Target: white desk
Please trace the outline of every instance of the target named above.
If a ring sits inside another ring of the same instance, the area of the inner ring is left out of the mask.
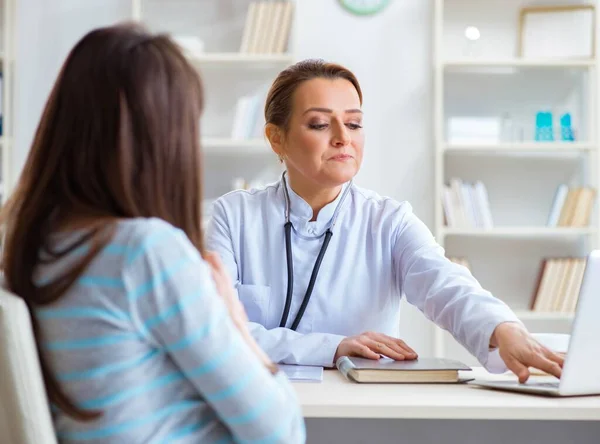
[[[306,418],[390,418],[421,419],[556,420],[600,420],[600,396],[568,398],[553,398],[534,395],[504,392],[476,387],[469,384],[434,385],[430,384],[359,384],[348,381],[336,370],[325,370],[322,383],[297,382],[293,384],[296,390]],[[498,379],[510,379],[512,376],[498,375],[490,375],[481,368],[475,368],[473,372],[465,372],[474,376]]]

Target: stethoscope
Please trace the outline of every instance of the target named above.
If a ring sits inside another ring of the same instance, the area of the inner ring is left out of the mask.
[[[311,296],[321,264],[322,260],[327,249],[332,235],[332,229],[335,225],[339,211],[352,185],[352,180],[344,191],[332,217],[332,222],[325,233],[325,238],[314,265],[307,290],[297,314],[290,328],[292,330],[296,330],[303,316]],[[290,209],[291,203],[284,172],[282,175],[282,179],[285,196],[286,210],[285,208],[286,222],[284,226],[285,230],[286,256],[288,280],[286,299],[284,309],[279,327],[285,327],[288,319],[292,299],[293,289],[293,264],[291,238],[291,234],[292,224],[290,220]]]

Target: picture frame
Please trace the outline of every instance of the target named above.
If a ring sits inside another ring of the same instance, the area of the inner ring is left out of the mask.
[[[579,4],[577,5],[558,5],[525,7],[521,9],[519,19],[518,42],[518,56],[522,58],[554,59],[558,58],[569,59],[583,59],[595,57],[596,46],[595,41],[595,6],[591,4]]]

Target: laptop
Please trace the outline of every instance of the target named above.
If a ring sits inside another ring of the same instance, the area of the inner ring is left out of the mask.
[[[549,381],[543,381],[529,380],[523,384],[516,381],[494,381],[474,380],[471,384],[495,389],[562,397],[600,394],[600,254],[600,250],[593,250],[588,256],[573,322],[569,344],[560,380],[553,378]]]

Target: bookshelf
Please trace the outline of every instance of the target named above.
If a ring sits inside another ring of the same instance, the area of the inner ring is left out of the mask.
[[[516,58],[494,59],[466,59],[450,59],[442,61],[443,67],[447,69],[460,69],[475,68],[498,67],[531,68],[572,68],[576,67],[587,68],[595,68],[595,62],[593,59],[579,60],[547,60],[541,59],[535,60],[527,60]]]
[[[556,237],[577,236],[587,235],[592,236],[597,235],[597,229],[592,227],[574,228],[569,227],[561,228],[538,226],[523,226],[521,227],[509,226],[500,227],[485,229],[474,228],[470,229],[450,228],[444,227],[440,232],[442,237],[453,236],[481,237],[502,238],[518,237],[531,238],[543,238]]]
[[[240,140],[236,140],[224,137],[222,138],[215,137],[211,138],[203,138],[202,148],[205,153],[218,154],[227,154],[244,153],[263,154],[268,155],[272,154],[271,148],[269,148],[265,139],[257,138],[246,139]]]
[[[242,65],[246,63],[251,64],[263,63],[264,64],[287,65],[293,62],[293,57],[288,54],[254,54],[232,53],[213,53],[209,54],[199,55],[190,58],[192,62],[200,65],[210,63],[229,63],[236,64],[237,70]]]
[[[15,4],[14,0],[2,0],[0,3],[0,34],[1,38],[0,49],[0,58],[1,76],[0,91],[1,97],[0,102],[2,123],[1,126],[2,130],[0,136],[0,162],[1,166],[0,175],[0,204],[4,203],[11,190],[13,180],[11,173],[12,158],[11,154],[13,146],[13,117],[12,112],[14,100],[13,97],[14,54],[14,38]]]
[[[592,143],[580,142],[565,143],[557,142],[533,142],[501,143],[459,144],[448,144],[442,145],[442,150],[448,153],[461,152],[465,154],[478,154],[482,153],[504,155],[502,154],[515,153],[523,154],[532,153],[550,153],[563,154],[576,153],[595,150],[596,146]]]
[[[433,232],[449,258],[463,258],[469,269],[487,290],[507,303],[532,332],[568,333],[573,319],[573,308],[559,301],[534,304],[539,289],[541,272],[545,263],[581,258],[600,244],[600,228],[595,194],[590,208],[589,201],[568,215],[566,207],[559,205],[558,190],[561,185],[574,189],[598,189],[600,181],[599,101],[598,86],[600,68],[596,56],[575,58],[555,57],[520,57],[517,49],[520,9],[535,2],[523,0],[434,0],[433,63],[434,95],[433,99],[435,216]],[[459,358],[470,364],[476,364],[475,359],[445,331],[433,325],[433,349],[436,356]],[[553,141],[537,137],[536,116],[538,111],[552,111],[554,122]],[[553,285],[562,288],[561,296],[572,297],[577,288],[578,276],[562,268]],[[567,112],[572,119],[572,138],[556,123]],[[483,226],[485,210],[492,214],[492,226]],[[452,213],[460,202],[463,206],[460,218]],[[597,7],[594,12],[596,28],[600,22]],[[476,190],[478,181],[484,185],[484,194]],[[598,29],[592,29],[594,41],[598,41]],[[565,0],[567,4],[596,3]],[[473,37],[472,27],[476,28],[477,39]],[[555,217],[550,217],[555,205]]]
[[[572,321],[573,317],[573,313],[547,312],[537,312],[525,310],[523,311],[518,311],[514,312],[519,316],[519,318],[524,321],[539,320],[546,320],[568,322]]]
[[[153,32],[167,32],[182,46],[187,57],[201,75],[205,91],[205,107],[201,129],[202,137],[205,210],[209,209],[211,201],[242,183],[257,185],[276,180],[281,172],[281,167],[263,135],[264,120],[262,111],[267,90],[278,73],[294,62],[295,1],[273,0],[267,1],[233,0],[227,3],[220,0],[179,0],[175,2],[164,0],[131,0],[131,19],[144,23]]]

